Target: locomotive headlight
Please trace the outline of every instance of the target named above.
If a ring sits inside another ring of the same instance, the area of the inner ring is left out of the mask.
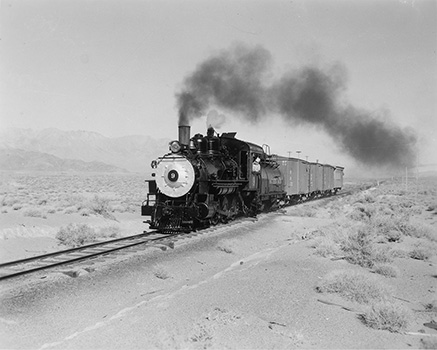
[[[177,141],[172,141],[171,143],[170,141],[169,148],[172,153],[177,153],[181,150],[181,146],[179,142]]]

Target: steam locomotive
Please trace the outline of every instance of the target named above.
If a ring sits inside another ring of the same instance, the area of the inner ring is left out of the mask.
[[[142,216],[150,216],[149,224],[151,229],[156,229],[161,232],[187,232],[219,223],[225,223],[239,216],[255,216],[257,213],[311,198],[334,194],[341,189],[343,182],[343,168],[309,162],[295,158],[271,155],[268,145],[261,146],[237,139],[235,132],[218,135],[212,127],[208,128],[207,135],[197,134],[190,138],[190,126],[179,126],[179,139],[169,143],[169,153],[151,162],[153,180],[147,180],[149,189],[146,200],[142,204]]]

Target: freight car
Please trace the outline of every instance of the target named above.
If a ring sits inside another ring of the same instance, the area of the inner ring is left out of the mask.
[[[162,232],[186,232],[231,220],[240,215],[252,216],[262,211],[274,209],[280,206],[323,195],[331,194],[341,189],[343,178],[343,168],[307,162],[299,159],[268,154],[268,145],[264,148],[252,143],[237,139],[235,133],[216,134],[213,128],[209,128],[206,135],[197,134],[190,138],[190,126],[179,126],[179,139],[169,143],[169,153],[151,163],[153,180],[148,180],[149,190],[146,200],[142,203],[142,216],[150,216],[149,227]]]

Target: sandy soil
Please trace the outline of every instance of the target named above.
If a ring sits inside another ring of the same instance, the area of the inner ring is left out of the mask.
[[[0,224],[0,263],[43,254],[63,249],[67,249],[68,247],[60,245],[55,237],[60,227],[64,227],[71,223],[81,223],[86,224],[95,229],[116,226],[120,231],[118,236],[124,236],[138,234],[148,227],[143,223],[143,219],[138,214],[132,213],[115,213],[116,220],[107,219],[96,215],[85,217],[78,214],[56,214],[50,215],[49,219],[25,217],[20,213],[12,212],[10,213],[1,215],[2,220]]]
[[[94,262],[93,268],[74,267],[79,273],[74,276],[64,269],[4,283],[2,287],[1,320],[1,348],[59,349],[112,348],[116,349],[175,348],[210,349],[337,348],[418,348],[435,345],[437,331],[423,324],[437,319],[437,314],[426,310],[425,306],[436,298],[436,263],[435,256],[429,261],[401,258],[396,258],[393,263],[399,271],[398,278],[387,278],[341,259],[331,259],[314,255],[314,233],[341,219],[341,214],[332,215],[331,204],[336,203],[343,208],[343,214],[349,211],[344,199],[338,198],[309,203],[225,227],[215,227],[198,236],[176,242],[174,250],[165,251],[153,248]],[[322,278],[333,270],[355,270],[369,275],[390,288],[393,296],[412,311],[412,317],[406,330],[400,333],[372,329],[363,324],[359,316],[366,307],[333,294],[318,293],[316,287]],[[415,243],[406,238],[397,246],[402,250]],[[435,215],[425,212],[422,219],[435,224]],[[318,214],[308,217],[300,215],[304,210],[315,210]]]

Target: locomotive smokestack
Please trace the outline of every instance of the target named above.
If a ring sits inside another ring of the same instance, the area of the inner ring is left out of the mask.
[[[190,141],[190,126],[186,125],[179,125],[179,141],[181,145],[183,145],[188,146]]]

